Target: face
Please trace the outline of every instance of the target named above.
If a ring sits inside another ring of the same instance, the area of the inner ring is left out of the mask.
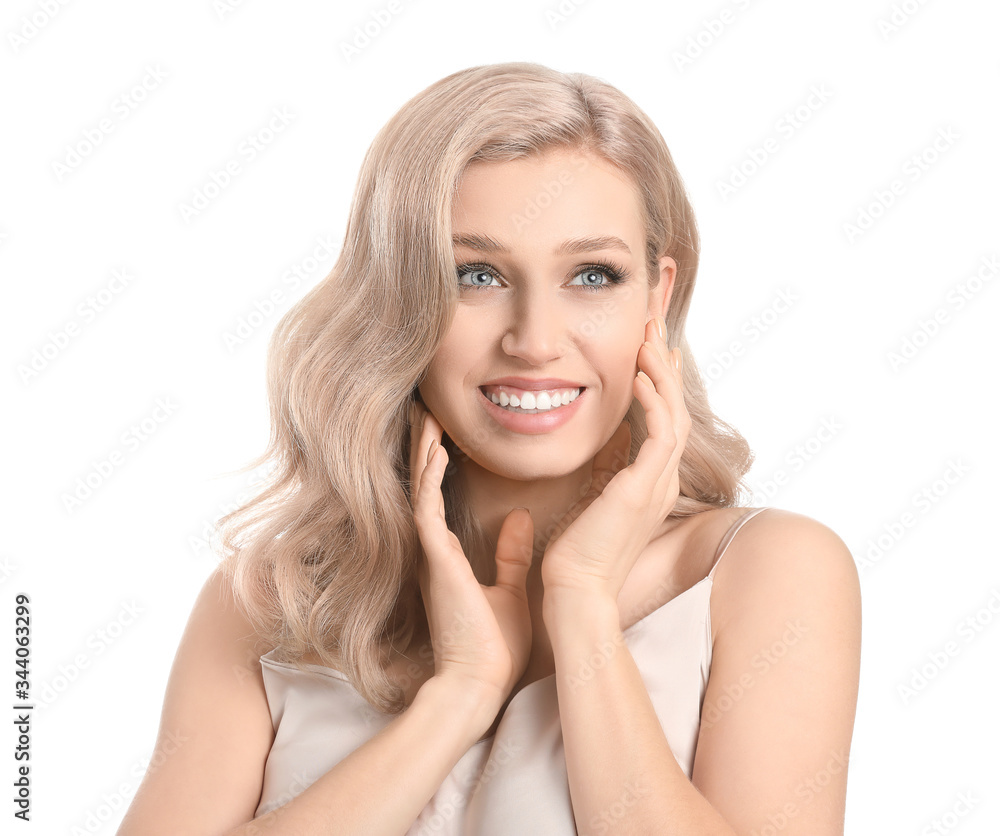
[[[572,472],[588,463],[621,423],[633,399],[632,382],[639,369],[637,357],[649,318],[665,313],[677,266],[671,257],[660,259],[660,282],[650,290],[645,264],[645,240],[639,196],[628,177],[598,156],[562,149],[511,162],[474,162],[466,169],[453,204],[454,249],[459,299],[452,323],[420,386],[421,399],[472,464],[506,477],[523,480],[552,478]]]

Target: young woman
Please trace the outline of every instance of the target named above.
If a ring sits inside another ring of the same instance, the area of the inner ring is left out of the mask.
[[[684,335],[700,251],[693,213],[666,145],[650,119],[620,91],[594,78],[522,62],[474,67],[448,76],[410,100],[379,133],[364,160],[342,251],[331,274],[282,319],[273,338],[268,371],[274,432],[264,457],[280,464],[271,487],[224,522],[226,556],[196,602],[171,671],[157,743],[165,754],[144,780],[119,834],[611,834],[843,834],[847,768],[859,678],[860,596],[855,561],[839,537],[823,524],[787,510],[739,507],[738,495],[752,458],[744,438],[712,413]]]

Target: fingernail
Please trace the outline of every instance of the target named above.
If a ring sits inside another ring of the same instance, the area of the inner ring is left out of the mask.
[[[657,331],[661,339],[665,340],[666,336],[665,321],[662,316],[657,316],[655,319]]]
[[[426,464],[429,465],[432,458],[438,446],[438,441],[434,440],[431,445],[429,449]]]
[[[682,357],[681,352],[679,348],[675,348],[672,352],[674,365],[679,374],[682,372]]]

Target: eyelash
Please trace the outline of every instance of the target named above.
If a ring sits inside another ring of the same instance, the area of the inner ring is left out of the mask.
[[[626,282],[630,277],[630,273],[623,265],[610,261],[600,261],[580,266],[574,274],[574,278],[584,272],[595,272],[602,273],[609,281],[600,285],[578,285],[594,292],[606,291],[615,286]],[[492,266],[484,263],[460,264],[456,269],[458,279],[463,274],[470,271],[476,271],[488,273],[497,279],[501,278]],[[472,285],[459,282],[460,290],[470,290],[489,289],[493,286]]]

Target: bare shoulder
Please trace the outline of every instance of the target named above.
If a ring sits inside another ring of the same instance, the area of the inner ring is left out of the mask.
[[[119,836],[189,833],[222,833],[251,820],[260,798],[264,766],[274,737],[259,658],[269,648],[260,640],[234,598],[233,591],[220,568],[208,577],[193,605],[171,667],[162,706],[160,723],[151,763],[118,831]]]
[[[259,657],[273,648],[256,633],[252,623],[238,604],[230,582],[221,567],[217,567],[206,580],[195,604],[195,610],[202,610],[205,616],[218,630],[218,635],[223,636],[235,643],[241,651],[242,661],[249,670],[257,674],[257,678],[261,680],[260,673]]]
[[[805,606],[837,609],[845,619],[852,614],[860,617],[860,581],[853,556],[843,540],[827,525],[806,515],[769,506],[742,525],[720,561],[714,577],[712,618],[715,631],[723,631],[728,624],[751,617],[755,611]],[[723,517],[715,529],[719,536],[748,509],[729,509],[741,512],[732,517]]]
[[[205,581],[193,605],[174,663],[175,668],[183,653],[195,654],[207,664],[216,664],[243,687],[264,696],[260,657],[272,647],[256,633],[252,623],[237,602],[233,589],[221,566],[215,568]]]
[[[737,831],[749,832],[775,810],[784,810],[788,822],[783,836],[843,833],[847,771],[859,685],[861,638],[861,598],[859,578],[853,556],[841,538],[825,524],[799,513],[769,508],[747,520],[737,532],[717,566],[711,597],[713,637],[710,675],[705,693],[692,782]]]

